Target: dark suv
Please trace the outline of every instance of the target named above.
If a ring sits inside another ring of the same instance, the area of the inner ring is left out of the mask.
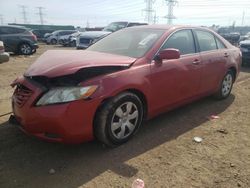
[[[38,47],[37,40],[36,36],[26,28],[25,27],[9,26],[0,26],[0,40],[4,42],[5,50],[5,51],[9,52],[13,52],[17,54],[28,55],[30,55],[34,53]]]

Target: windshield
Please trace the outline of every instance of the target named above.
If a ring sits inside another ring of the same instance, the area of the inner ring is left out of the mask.
[[[160,37],[165,31],[165,30],[148,29],[142,28],[144,29],[136,29],[132,28],[134,29],[127,29],[116,32],[106,37],[89,47],[87,50],[120,55],[138,58],[138,57],[142,57],[153,45]]]
[[[126,27],[128,23],[129,22],[114,22],[108,25],[108,26],[103,29],[103,31],[109,31],[114,32],[121,29]]]

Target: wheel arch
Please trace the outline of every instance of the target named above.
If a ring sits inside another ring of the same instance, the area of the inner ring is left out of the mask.
[[[237,75],[237,69],[233,66],[231,66],[231,68],[230,66],[228,70],[231,70],[233,72],[234,78],[234,82],[235,82]]]
[[[107,97],[102,100],[97,109],[94,116],[94,120],[95,120],[98,113],[106,103],[112,99],[114,97],[120,94],[125,92],[129,92],[134,94],[138,96],[141,101],[143,105],[143,119],[145,120],[147,118],[148,114],[148,102],[146,96],[141,90],[134,88],[128,88],[130,89],[125,89],[117,93],[113,96]]]

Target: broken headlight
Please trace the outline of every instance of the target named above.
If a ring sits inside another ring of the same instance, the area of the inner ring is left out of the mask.
[[[36,104],[38,106],[47,105],[52,104],[69,102],[81,99],[86,99],[88,98],[96,91],[97,87],[96,85],[92,85],[94,86],[80,87],[59,87],[53,88],[51,89],[40,98]]]

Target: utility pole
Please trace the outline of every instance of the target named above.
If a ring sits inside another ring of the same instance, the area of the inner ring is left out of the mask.
[[[164,17],[168,19],[168,24],[172,24],[173,20],[174,18],[175,20],[175,17],[173,13],[173,11],[174,5],[175,7],[178,2],[177,0],[165,0],[167,4],[168,8],[168,12],[167,16]]]
[[[155,0],[145,0],[146,6],[146,8],[141,11],[146,12],[145,19],[148,23],[152,23],[153,21],[153,12],[155,12],[154,8],[153,10],[153,5],[155,2]]]
[[[28,23],[27,18],[27,14],[26,9],[27,7],[23,5],[19,5],[20,9],[21,7],[22,12],[21,13],[23,17],[23,21],[25,25],[26,24]]]
[[[2,26],[3,24],[3,15],[0,14],[0,20]]]
[[[244,25],[245,13],[245,11],[243,11],[242,18],[242,27]]]
[[[39,6],[41,7],[35,7],[38,9],[38,13],[37,14],[39,15],[40,19],[41,26],[42,25],[44,24],[44,21],[43,16],[46,14],[43,13],[43,9],[44,9],[46,8]]]

